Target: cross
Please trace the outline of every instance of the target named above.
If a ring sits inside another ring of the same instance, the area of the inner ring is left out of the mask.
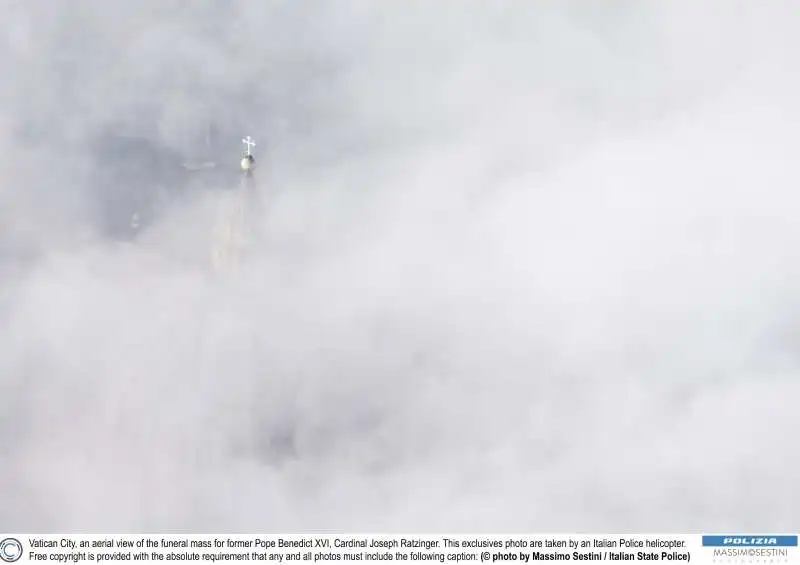
[[[246,151],[246,155],[249,156],[251,155],[251,148],[256,145],[255,141],[248,135],[247,137],[242,139],[242,143],[243,143],[248,146],[247,147]]]

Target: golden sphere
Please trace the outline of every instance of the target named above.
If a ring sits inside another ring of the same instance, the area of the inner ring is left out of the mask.
[[[240,164],[243,171],[247,172],[253,170],[255,166],[254,159],[251,154],[242,158]]]

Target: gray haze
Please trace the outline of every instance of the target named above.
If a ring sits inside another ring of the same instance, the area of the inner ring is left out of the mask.
[[[200,1],[3,1],[0,97],[0,530],[367,530],[372,531],[791,530],[800,520],[797,437],[800,357],[800,180],[797,57],[800,13],[795,2],[534,2]],[[136,246],[111,244],[92,229],[90,136],[111,124],[152,135],[168,147],[182,148],[210,118],[257,138],[258,179],[269,199],[264,242],[244,270],[226,277],[210,278],[198,261],[207,232],[205,205],[195,202],[162,218]]]

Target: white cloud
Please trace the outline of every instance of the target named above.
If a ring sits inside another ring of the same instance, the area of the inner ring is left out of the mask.
[[[796,455],[788,450],[796,429],[796,287],[796,86],[792,77],[792,14],[780,2],[701,8],[689,2],[618,3],[601,14],[581,4],[443,3],[376,5],[353,1],[314,11],[290,2],[206,2],[190,12],[179,5],[140,3],[133,8],[88,1],[57,7],[7,2],[5,65],[22,71],[2,84],[0,198],[0,369],[3,407],[0,485],[11,494],[0,512],[0,526],[16,530],[226,529],[573,530],[789,529],[797,520]],[[197,202],[172,212],[136,247],[107,245],[86,229],[93,196],[86,138],[111,121],[144,128],[148,114],[161,141],[179,148],[189,130],[210,116],[260,139],[258,179],[270,198],[263,245],[242,271],[222,279],[210,277],[193,262],[204,253],[210,218]]]

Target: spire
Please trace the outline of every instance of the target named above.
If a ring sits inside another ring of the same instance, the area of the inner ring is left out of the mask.
[[[254,158],[252,154],[252,147],[256,145],[255,141],[249,135],[242,139],[242,143],[246,145],[245,155],[240,162],[241,169],[248,175],[252,174],[252,172],[255,166],[255,162]]]

